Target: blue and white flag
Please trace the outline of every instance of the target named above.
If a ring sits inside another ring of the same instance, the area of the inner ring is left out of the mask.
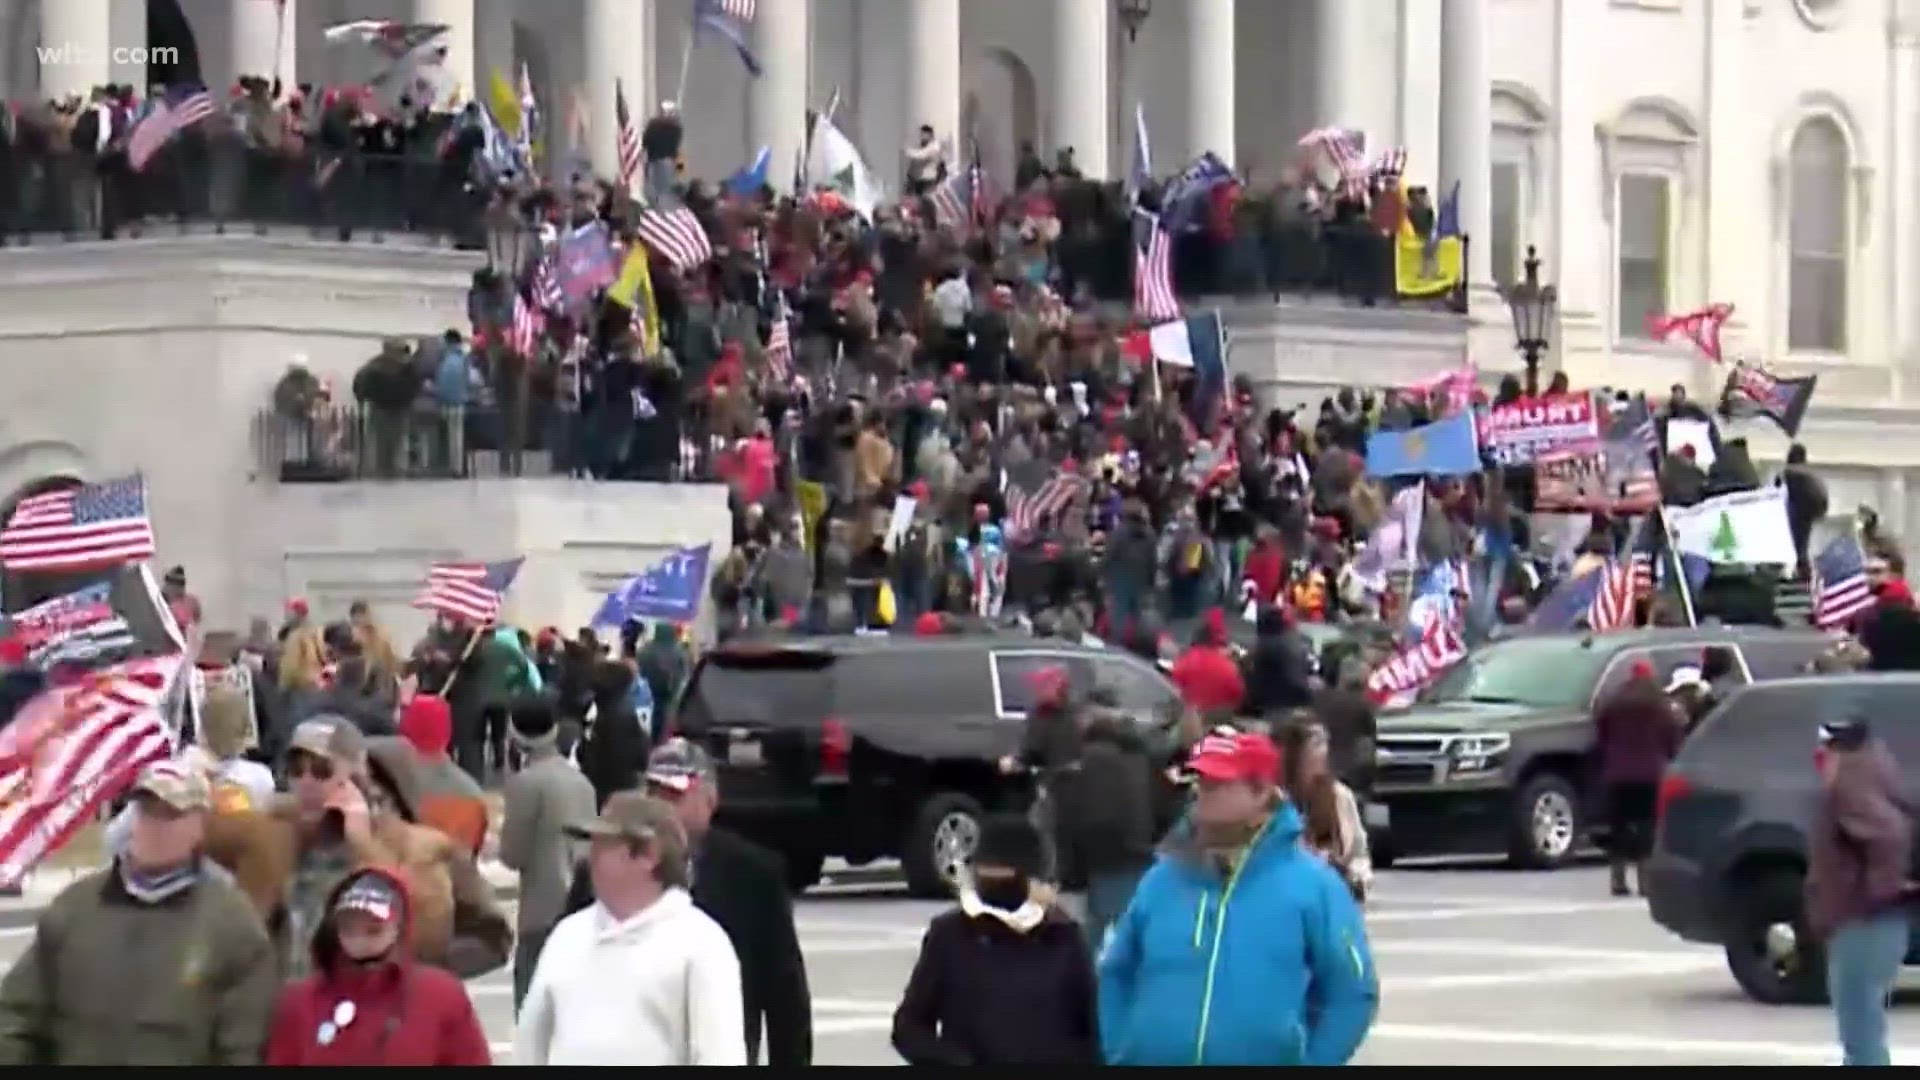
[[[708,543],[678,549],[641,573],[628,579],[606,596],[591,622],[594,627],[618,627],[634,620],[663,620],[676,623],[690,623],[697,614],[706,585],[712,545]]]

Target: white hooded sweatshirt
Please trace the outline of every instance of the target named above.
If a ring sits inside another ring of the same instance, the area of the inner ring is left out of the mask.
[[[747,1065],[739,962],[723,929],[694,905],[687,891],[673,887],[643,911],[620,923],[598,903],[558,922],[543,948],[518,1021],[515,1056],[520,1065]]]

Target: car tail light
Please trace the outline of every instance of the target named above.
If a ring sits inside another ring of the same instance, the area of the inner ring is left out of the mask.
[[[1663,776],[1657,790],[1655,810],[1655,821],[1663,821],[1668,809],[1675,801],[1685,797],[1691,792],[1691,785],[1687,778],[1681,773],[1669,770]]]
[[[829,717],[821,722],[818,770],[818,779],[845,779],[849,776],[851,755],[853,743],[849,730],[840,719]]]

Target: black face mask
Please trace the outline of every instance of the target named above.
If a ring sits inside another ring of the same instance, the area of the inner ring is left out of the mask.
[[[1016,911],[1026,903],[1030,895],[1030,883],[1027,875],[1022,874],[1009,878],[994,878],[977,883],[976,891],[982,902],[988,906],[1007,912]]]

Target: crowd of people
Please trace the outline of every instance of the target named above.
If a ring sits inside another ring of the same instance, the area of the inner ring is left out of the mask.
[[[721,638],[773,632],[965,633],[987,625],[1118,645],[1164,661],[1187,707],[1176,764],[1192,788],[1165,822],[1152,807],[1161,773],[1104,710],[1051,669],[1037,675],[1028,741],[1007,767],[1039,774],[1049,813],[987,821],[956,907],[933,920],[894,1020],[893,1043],[910,1064],[1345,1064],[1363,1042],[1379,1000],[1362,911],[1372,878],[1361,817],[1376,698],[1368,678],[1402,638],[1414,593],[1405,571],[1443,566],[1474,641],[1524,622],[1561,581],[1617,550],[1628,524],[1600,513],[1571,542],[1534,535],[1534,471],[1495,464],[1466,475],[1384,478],[1368,468],[1368,439],[1530,397],[1518,378],[1481,391],[1355,385],[1304,409],[1275,407],[1248,380],[1156,358],[1114,303],[1132,300],[1135,247],[1124,192],[1025,150],[1005,196],[943,201],[963,163],[916,161],[914,193],[865,215],[825,184],[794,198],[687,179],[677,167],[680,118],[664,108],[642,138],[648,205],[585,173],[560,186],[498,167],[481,128],[456,115],[370,112],[364,99],[246,82],[216,126],[178,138],[146,172],[113,161],[137,107],[123,87],[16,116],[6,134],[0,203],[108,233],[206,201],[220,217],[273,216],[254,196],[400,200],[397,227],[450,229],[500,257],[474,277],[468,326],[384,347],[353,379],[350,406],[303,366],[290,369],[271,395],[281,462],[310,478],[464,474],[476,448],[603,480],[703,480],[727,485],[735,532],[708,595]],[[618,638],[442,621],[404,652],[363,603],[330,625],[294,599],[281,627],[202,637],[201,668],[245,671],[241,685],[210,685],[186,712],[193,751],[145,772],[110,832],[114,864],[62,892],[0,988],[0,1060],[23,1064],[486,1064],[493,1056],[458,982],[511,963],[525,1064],[809,1064],[812,1054],[807,978],[778,859],[713,824],[718,777],[705,749],[671,735],[671,706],[695,662],[679,627],[627,625]],[[1432,208],[1315,181],[1307,168],[1256,197],[1240,179],[1212,186],[1172,258],[1180,293],[1336,286],[1363,303],[1388,295],[1398,218]],[[1603,781],[1622,824],[1613,886],[1625,892],[1651,785],[1683,734],[1675,707],[1703,709],[1718,674],[1709,655],[1693,678],[1662,688],[1645,671],[1599,717]],[[645,269],[644,296],[607,282],[578,302],[547,302],[555,247],[593,227]],[[1761,483],[1739,444],[1716,436],[1713,469],[1662,454],[1660,499],[1677,506]],[[1882,539],[1882,605],[1847,662],[1878,664],[1872,628],[1914,619],[1897,546]],[[712,257],[687,260],[645,247],[650,215],[682,209],[697,223]],[[1801,557],[1827,497],[1798,449],[1787,475]],[[522,883],[513,926],[478,869],[489,842]],[[1353,624],[1354,643],[1323,658],[1307,648],[1304,623]],[[1080,775],[1098,791],[1135,791],[1100,815],[1078,812]],[[1650,624],[1689,617],[1653,590],[1636,602]],[[1705,416],[1677,386],[1650,423]],[[1858,731],[1828,739],[1841,755],[1869,743]],[[1176,186],[1137,193],[1170,213]],[[484,788],[505,787],[497,828]],[[1381,562],[1387,529],[1406,557]]]

